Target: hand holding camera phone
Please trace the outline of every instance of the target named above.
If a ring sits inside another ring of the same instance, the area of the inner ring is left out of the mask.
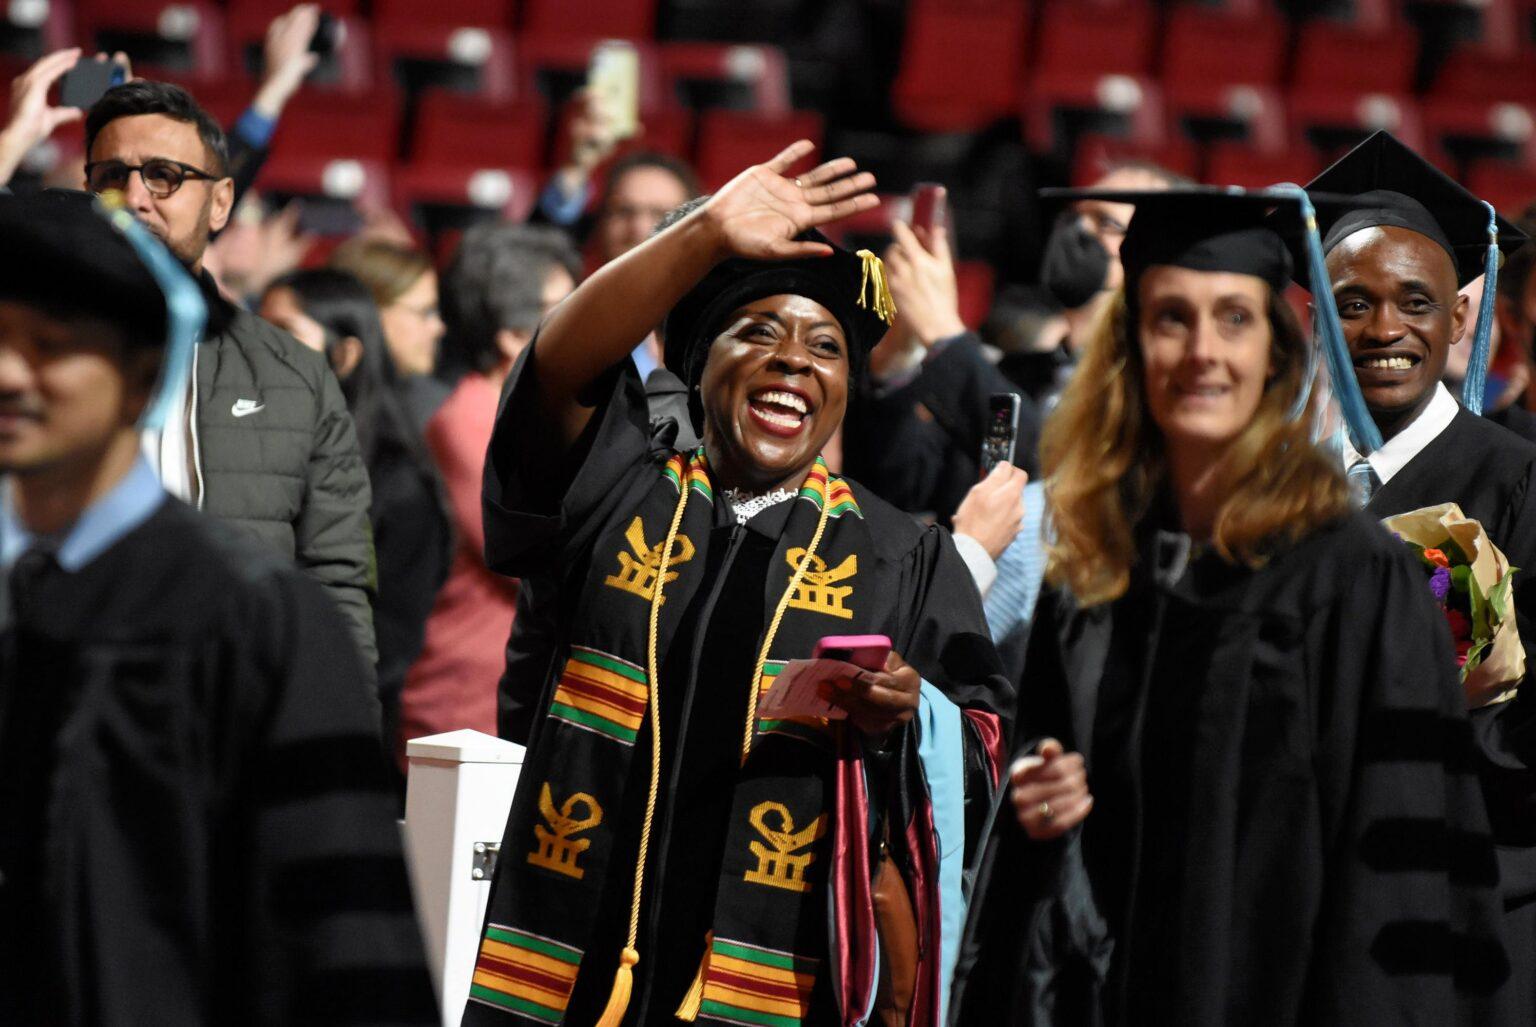
[[[87,110],[97,102],[107,90],[128,80],[128,71],[124,64],[125,58],[116,57],[109,59],[104,55],[99,55],[94,59],[80,59],[60,80],[60,107]]]
[[[982,445],[981,460],[981,472],[983,477],[999,465],[1014,462],[1021,403],[1019,395],[1012,393],[1000,393],[990,396],[988,422]]]

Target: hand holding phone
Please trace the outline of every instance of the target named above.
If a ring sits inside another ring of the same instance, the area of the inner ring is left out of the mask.
[[[98,55],[94,60],[78,60],[71,69],[64,74],[60,82],[60,106],[88,111],[109,89],[126,81],[126,70],[117,59],[108,59],[103,55]]]
[[[983,478],[1000,464],[1014,462],[1021,403],[1020,397],[1014,393],[1000,393],[989,396],[988,419],[981,452],[981,470]]]

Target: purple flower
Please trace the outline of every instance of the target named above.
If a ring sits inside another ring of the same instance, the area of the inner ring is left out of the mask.
[[[1444,604],[1452,584],[1451,571],[1445,567],[1437,567],[1431,576],[1429,582],[1430,589],[1438,603]]]

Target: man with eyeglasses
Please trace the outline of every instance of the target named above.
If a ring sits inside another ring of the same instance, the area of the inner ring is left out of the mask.
[[[352,423],[337,382],[322,357],[263,320],[223,298],[202,265],[211,235],[227,223],[235,197],[224,132],[184,89],[170,84],[138,80],[108,90],[86,117],[86,185],[93,192],[120,191],[125,207],[196,276],[208,301],[209,316],[188,387],[161,432],[145,434],[144,451],[168,491],[209,514],[242,526],[296,562],[323,585],[339,606],[369,667],[376,659],[370,598],[374,589],[372,547],[368,517],[370,487]]]

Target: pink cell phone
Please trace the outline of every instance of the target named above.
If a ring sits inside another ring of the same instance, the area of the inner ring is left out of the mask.
[[[891,640],[885,635],[860,635],[856,636],[825,636],[816,644],[814,658],[841,660],[866,670],[877,671],[883,670],[892,646]]]

